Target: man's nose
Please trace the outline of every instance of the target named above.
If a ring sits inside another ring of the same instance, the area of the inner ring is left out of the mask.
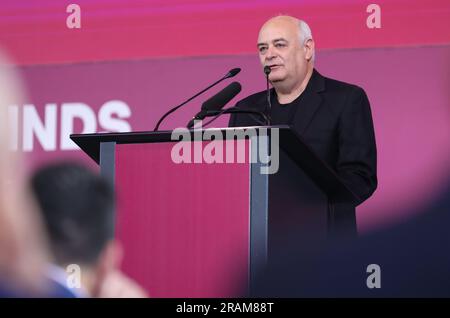
[[[269,46],[267,50],[266,58],[267,60],[271,60],[275,58],[276,57],[276,53],[273,47],[271,46]]]

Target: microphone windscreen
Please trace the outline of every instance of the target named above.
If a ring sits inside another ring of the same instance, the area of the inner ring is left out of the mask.
[[[230,70],[227,75],[228,78],[233,77],[238,74],[241,70],[240,68],[235,68],[231,70]]]
[[[213,96],[206,101],[202,105],[202,110],[206,111],[217,110],[221,109],[232,99],[240,92],[242,88],[240,83],[236,82],[233,82],[227,86],[218,93]]]
[[[270,74],[271,70],[270,66],[265,66],[264,68],[264,72],[266,75],[266,76]]]

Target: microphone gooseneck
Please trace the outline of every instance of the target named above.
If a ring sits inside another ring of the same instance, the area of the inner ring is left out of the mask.
[[[236,106],[229,108],[218,111],[212,111],[208,113],[208,116],[213,116],[215,117],[201,126],[205,127],[213,122],[221,116],[221,115],[226,114],[248,114],[256,121],[262,126],[263,126],[269,121],[265,113],[263,112],[252,110],[245,109],[241,109]],[[259,121],[258,119],[252,116],[253,115],[257,115],[261,116],[264,120],[264,122]]]
[[[270,66],[265,66],[264,68],[264,72],[266,76],[266,81],[267,87],[266,85],[267,97],[267,107],[268,107],[266,111],[267,115],[268,122],[267,123],[270,127],[271,123],[271,107],[272,109],[271,101],[271,97],[269,83],[269,74],[271,73],[271,69]]]

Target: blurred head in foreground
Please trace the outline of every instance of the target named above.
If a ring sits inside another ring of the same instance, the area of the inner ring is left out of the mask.
[[[118,270],[122,256],[121,248],[114,238],[114,190],[108,181],[80,164],[69,162],[60,162],[42,168],[33,175],[31,182],[31,187],[37,198],[49,236],[51,249],[54,256],[56,264],[62,271],[74,265],[80,268],[80,278],[83,293],[87,296],[98,297],[133,297],[144,296],[144,292]]]

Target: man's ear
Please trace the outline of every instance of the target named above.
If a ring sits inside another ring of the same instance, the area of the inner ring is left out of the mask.
[[[307,61],[310,61],[312,59],[315,49],[315,44],[313,39],[309,39],[305,42],[304,46],[305,52],[305,57]]]
[[[95,281],[93,290],[94,297],[98,293],[101,286],[102,286],[103,282],[110,273],[115,271],[119,269],[123,258],[123,249],[121,244],[116,240],[110,240],[106,245],[100,255],[97,262],[95,270]]]

